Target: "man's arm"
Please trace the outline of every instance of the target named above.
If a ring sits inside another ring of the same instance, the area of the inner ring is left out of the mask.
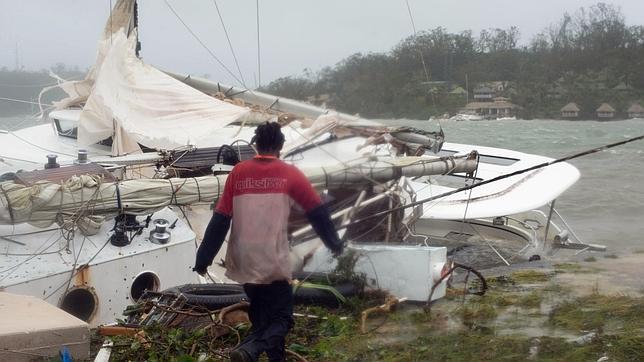
[[[343,243],[339,238],[328,209],[321,201],[319,196],[315,191],[306,176],[297,168],[293,167],[290,180],[291,184],[290,191],[290,195],[305,211],[307,217],[313,228],[324,243],[326,247],[330,249],[335,256],[341,255],[343,248]]]
[[[323,203],[312,209],[306,213],[306,215],[313,228],[324,243],[326,247],[332,251],[335,256],[342,254],[344,246],[338,235],[327,207]]]
[[[231,220],[233,204],[233,195],[234,169],[227,177],[223,193],[219,199],[213,215],[204,233],[203,240],[197,252],[195,264],[193,270],[200,274],[206,274],[208,265],[211,265],[214,258],[219,251],[228,232]]]
[[[214,258],[219,251],[228,232],[232,218],[215,211],[205,231],[203,239],[198,249],[194,269],[192,270],[200,274],[206,274],[208,265],[211,265]]]

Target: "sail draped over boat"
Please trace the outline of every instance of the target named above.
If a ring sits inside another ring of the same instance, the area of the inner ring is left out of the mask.
[[[99,70],[93,89],[81,114],[77,141],[82,145],[89,145],[110,137],[113,138],[113,155],[120,155],[139,151],[138,143],[151,148],[168,149],[184,146],[188,144],[200,147],[220,146],[221,141],[215,134],[230,123],[240,121],[249,113],[249,109],[224,102],[198,91],[143,62],[135,55],[136,39],[136,30],[129,37],[121,30],[112,35],[112,45]]]
[[[73,81],[63,81],[57,75],[52,76],[61,82],[57,85],[44,88],[40,94],[40,98],[46,92],[55,88],[61,88],[69,97],[53,103],[56,109],[63,109],[74,106],[79,106],[85,103],[90,94],[99,70],[112,44],[112,38],[113,34],[122,29],[129,36],[136,26],[135,18],[136,0],[119,0],[111,11],[110,16],[105,25],[102,37],[99,41],[97,55],[95,63],[90,69],[84,79]]]
[[[250,112],[248,108],[228,103],[201,92],[171,77],[142,61],[136,55],[138,40],[134,18],[135,0],[120,0],[106,25],[103,37],[99,42],[99,49],[96,62],[84,80],[73,82],[64,82],[60,86],[70,96],[56,104],[58,109],[85,103],[80,118],[78,129],[78,145],[87,146],[112,137],[112,155],[119,155],[140,152],[139,144],[151,148],[168,149],[189,145],[201,147],[220,146],[222,137],[215,137],[222,128],[234,122],[243,121]]]

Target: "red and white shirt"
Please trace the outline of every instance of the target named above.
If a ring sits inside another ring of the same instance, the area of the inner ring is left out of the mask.
[[[307,212],[321,204],[320,198],[308,180],[300,170],[272,156],[259,155],[252,159],[237,164],[227,178],[223,194],[217,203],[216,211],[224,215],[232,217],[232,227],[226,255],[226,277],[241,283],[268,284],[274,281],[290,279],[292,275],[289,260],[289,246],[287,230],[290,209],[294,202],[298,204]]]

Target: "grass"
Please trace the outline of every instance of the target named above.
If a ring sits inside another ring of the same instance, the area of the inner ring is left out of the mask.
[[[556,273],[589,273],[598,271],[598,269],[593,267],[584,266],[580,264],[576,263],[560,263],[554,265]]]
[[[618,255],[614,254],[607,254],[603,256],[605,257],[603,258],[615,259],[619,258]]]
[[[536,283],[545,282],[549,281],[552,277],[552,275],[548,273],[543,272],[534,270],[526,270],[522,271],[518,271],[511,273],[510,277],[518,283],[523,283],[521,284],[530,283]]]
[[[555,282],[550,274],[536,270],[516,271],[508,276],[490,279],[488,294],[481,297],[452,292],[434,304],[429,314],[419,306],[404,305],[387,314],[380,314],[369,319],[368,326],[372,331],[362,335],[360,331],[360,312],[366,308],[382,304],[385,296],[381,293],[372,293],[352,298],[345,306],[333,310],[312,306],[296,306],[296,312],[315,315],[320,318],[295,318],[295,325],[287,337],[286,347],[312,361],[504,361],[524,360],[545,361],[595,361],[606,355],[611,361],[644,361],[644,298],[621,295],[606,296],[596,292],[573,299],[568,288]],[[147,347],[135,339],[118,339],[115,343],[119,346],[114,357],[118,360],[151,360],[194,361],[188,354],[195,344],[197,353],[206,349],[224,351],[235,344],[235,338],[229,337],[213,341],[208,335],[173,330],[161,331],[152,329],[146,334],[156,340]],[[529,337],[522,335],[522,327],[513,329],[511,334],[506,333],[512,323],[545,327],[543,333],[551,335],[550,330],[580,336],[594,330],[595,335],[583,344],[552,336]],[[593,270],[573,263],[565,263],[554,266],[559,273],[579,273]],[[553,298],[569,298],[551,307]],[[242,337],[247,327],[238,329]]]
[[[529,294],[521,296],[517,302],[517,305],[527,308],[537,308],[541,306],[541,304],[543,297],[543,293],[537,291],[533,291],[529,293]]]
[[[561,338],[547,337],[532,338],[520,336],[497,336],[492,333],[482,333],[469,331],[459,333],[437,334],[430,336],[421,336],[410,342],[362,344],[353,350],[354,354],[350,356],[337,352],[330,358],[323,358],[318,360],[329,361],[337,359],[341,360],[399,362],[406,361],[521,361],[525,360],[548,361],[560,361],[564,360],[569,362],[586,361],[595,361],[606,355],[612,360],[619,361],[631,361],[644,360],[644,341],[643,337],[617,336],[599,336],[586,345],[579,345]],[[336,349],[342,350],[343,346],[337,344]]]
[[[588,262],[596,262],[597,260],[594,256],[590,256],[583,259],[585,260],[583,261]]]
[[[618,328],[644,328],[644,298],[621,295],[607,296],[594,293],[589,295],[577,298],[562,303],[554,307],[550,314],[550,323],[555,326],[578,331],[587,330],[604,330],[611,326],[609,322],[612,324],[613,329]]]
[[[485,303],[470,302],[462,306],[456,310],[456,313],[460,318],[462,322],[465,326],[472,327],[494,320],[498,314],[496,310],[492,305]]]

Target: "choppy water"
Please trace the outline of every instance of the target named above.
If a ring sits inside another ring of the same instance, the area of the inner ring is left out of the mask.
[[[637,141],[633,143],[569,161],[581,171],[581,179],[557,200],[557,208],[583,241],[608,245],[616,254],[638,249],[644,250],[644,141]],[[510,149],[557,158],[599,146],[644,134],[644,120],[629,120],[612,122],[539,120],[518,120],[514,121],[468,121],[462,122],[444,121],[442,125],[448,142],[464,143]],[[432,121],[395,121],[390,124],[402,124],[435,131],[438,123]]]
[[[557,200],[557,207],[581,239],[588,243],[607,244],[613,253],[623,253],[637,249],[644,250],[644,141],[639,141],[621,147],[576,159],[570,162],[581,171],[581,179]],[[519,120],[515,121],[471,121],[442,123],[448,142],[452,142],[504,148],[556,158],[639,135],[644,134],[644,120],[630,120],[613,122],[537,120],[530,121]],[[0,118],[0,129],[12,129],[34,125],[36,121],[18,117],[10,118]],[[429,130],[437,130],[437,123],[432,121],[391,121],[390,124],[401,124]]]

